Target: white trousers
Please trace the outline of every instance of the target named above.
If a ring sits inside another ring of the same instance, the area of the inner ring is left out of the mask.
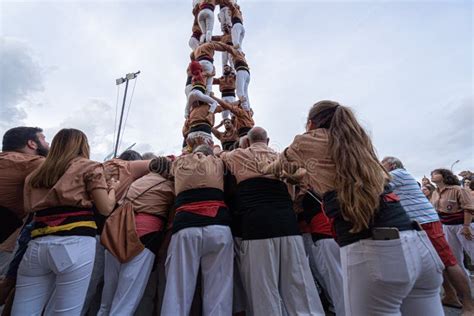
[[[440,316],[444,314],[439,293],[443,278],[442,273],[444,266],[425,232],[409,231],[402,231],[399,239],[389,240],[377,240],[365,239],[340,248],[346,315],[371,315],[375,316],[418,315]]]
[[[248,89],[250,81],[250,75],[248,71],[243,70],[239,70],[236,74],[236,92],[237,96],[239,99],[243,96],[245,96],[246,100],[242,104],[242,108],[247,111],[249,111],[251,107],[249,98],[248,93]]]
[[[306,256],[301,236],[288,236],[284,237],[256,240],[242,240],[240,253],[243,284],[247,294],[248,309],[251,315],[260,316],[278,316],[283,315],[285,309],[291,315],[325,315],[311,273]]]
[[[240,249],[242,238],[238,237],[234,237],[234,276],[233,299],[233,313],[243,312],[247,310],[247,300],[245,291],[243,286],[241,272]]]
[[[231,103],[236,101],[234,96],[225,96],[227,97],[222,97],[222,100],[227,101],[225,102]],[[231,117],[231,112],[229,110],[225,110],[223,111],[222,112],[222,119],[225,119]]]
[[[152,269],[155,256],[150,250],[144,249],[141,253],[136,256],[129,262],[121,264],[111,253],[106,250],[105,255],[105,260],[104,287],[102,295],[101,307],[97,315],[103,316],[108,315],[133,315],[143,295]]]
[[[208,60],[200,60],[199,62],[201,65],[204,73],[205,72],[212,73],[214,69],[214,67],[213,63]],[[207,77],[206,82],[206,94],[208,95],[212,92],[213,82],[213,77]]]
[[[96,251],[93,269],[83,309],[81,314],[85,316],[94,299],[97,295],[101,296],[101,293],[99,291],[100,283],[102,283],[104,279],[104,270],[105,254],[105,250],[104,246],[100,242],[100,235],[96,235]]]
[[[55,315],[80,315],[84,302],[94,264],[96,241],[94,237],[74,236],[63,237],[59,236],[45,236],[30,241],[26,252],[19,266],[15,297],[12,310],[12,315],[41,315],[46,304],[54,289],[56,289],[55,298],[53,304],[53,311]]]
[[[232,26],[231,34],[233,45],[240,51],[242,51],[242,43],[245,36],[245,29],[242,23],[237,23]]]
[[[341,316],[345,315],[343,282],[340,253],[340,249],[334,239],[330,238],[331,239],[321,239],[314,242],[311,249],[315,262],[315,266],[320,277],[319,280],[330,297],[330,299],[334,306],[336,315]]]
[[[468,241],[461,233],[463,225],[443,225],[443,230],[445,234],[447,242],[451,248],[453,253],[457,260],[459,265],[461,266],[469,279],[470,272],[464,267],[464,250],[468,254],[470,258],[474,261],[474,240]],[[471,231],[474,231],[474,225],[471,223]]]
[[[203,315],[232,315],[233,275],[233,241],[230,228],[226,226],[210,225],[211,226],[186,228],[179,231],[172,236],[165,265],[167,279],[161,314],[163,316],[185,316],[189,314],[197,281],[197,277],[200,267],[202,274],[202,285]]]
[[[193,51],[199,46],[200,42],[196,37],[192,36],[191,36],[188,43],[190,47]]]
[[[214,24],[214,13],[212,10],[208,9],[204,9],[199,12],[198,17],[198,23],[201,29],[203,35],[202,36],[201,42],[210,42],[212,37],[212,32]]]
[[[313,247],[313,242],[312,237],[310,233],[302,233],[302,236],[305,252],[308,259],[310,269],[318,292],[320,292],[320,289],[317,282],[321,282],[322,277],[319,275],[317,270],[316,263],[312,249]]]
[[[209,103],[210,107],[209,111],[213,113],[216,109],[218,105],[216,101],[210,97],[198,90],[193,90],[189,93],[188,98],[188,102],[185,111],[185,115],[186,119],[188,117],[191,110],[192,104],[198,101]]]
[[[225,29],[224,28],[223,26],[225,25],[232,26],[231,18],[230,14],[230,10],[228,7],[225,7],[221,8],[219,13],[218,14],[218,19],[221,25],[221,30]]]

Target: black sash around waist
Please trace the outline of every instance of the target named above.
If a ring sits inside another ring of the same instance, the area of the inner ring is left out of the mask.
[[[299,235],[299,231],[295,214],[292,207],[293,205],[285,183],[279,180],[264,178],[252,178],[240,182],[237,187],[237,213],[241,214],[242,232],[242,238],[246,240],[264,239],[295,235]]]
[[[204,132],[210,134],[211,134],[211,129],[212,129],[210,125],[206,123],[199,123],[197,124],[192,126],[189,131],[188,134],[194,132]]]
[[[213,201],[224,201],[224,193],[222,190],[215,188],[198,188],[194,189],[190,189],[182,192],[177,195],[175,201],[174,207],[177,208],[187,204],[196,202]]]
[[[230,96],[234,97],[236,96],[235,93],[235,89],[226,89],[221,91],[221,96],[224,97],[232,97]]]
[[[206,60],[212,63],[214,62],[214,59],[211,57],[207,55],[202,55],[196,58],[199,61]]]
[[[223,206],[219,207],[217,215],[214,217],[205,216],[183,211],[176,213],[173,223],[172,232],[173,234],[185,228],[198,227],[202,227],[212,225],[230,226],[232,221],[231,213],[227,207]],[[175,201],[175,208],[183,206],[187,204],[198,202],[215,201],[224,201],[224,191],[214,188],[199,188],[197,189],[192,189],[184,191],[178,194]]]
[[[342,247],[353,243],[363,239],[372,238],[371,228],[386,227],[396,228],[400,231],[410,230],[414,229],[413,223],[401,205],[399,201],[390,198],[393,194],[391,190],[387,187],[380,198],[380,205],[374,216],[372,223],[368,229],[365,229],[357,233],[351,233],[350,231],[353,227],[352,223],[345,220],[342,215],[336,191],[331,191],[324,194],[323,199],[323,204],[325,213],[328,217],[333,219],[333,225],[336,235],[335,241]]]
[[[233,17],[231,20],[232,25],[239,24],[237,23],[243,24],[242,20],[241,19],[237,17]]]
[[[238,136],[241,137],[246,136],[251,129],[251,127],[242,127],[238,129]]]
[[[233,147],[236,142],[237,141],[227,141],[225,142],[221,142],[221,143],[223,150],[229,151],[233,149]]]
[[[15,213],[8,208],[1,206],[0,207],[0,243],[4,241],[13,233],[20,227],[22,226],[23,222],[22,220],[17,217]]]

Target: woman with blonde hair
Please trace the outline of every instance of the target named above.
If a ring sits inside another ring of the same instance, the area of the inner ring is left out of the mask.
[[[89,160],[89,145],[85,133],[75,129],[62,129],[55,135],[48,155],[44,163],[26,178],[24,192],[25,210],[34,214],[34,226],[31,233],[32,239],[22,260],[18,272],[15,298],[11,315],[40,315],[55,288],[54,298],[51,302],[54,314],[68,315],[80,315],[91,275],[95,256],[95,237],[97,227],[94,218],[94,206],[103,215],[108,215],[115,205],[115,187],[118,183],[112,180],[109,188],[106,182],[102,164]]]
[[[322,198],[324,212],[332,221],[336,241],[340,246],[345,308],[345,315],[444,315],[439,295],[444,266],[425,233],[412,223],[399,202],[398,197],[388,190],[387,181],[390,177],[379,162],[370,139],[349,108],[332,101],[320,101],[313,106],[309,112],[306,133],[296,136],[292,144],[284,150],[277,162],[267,167],[267,171],[288,176],[294,181],[301,175],[307,174],[311,186]]]

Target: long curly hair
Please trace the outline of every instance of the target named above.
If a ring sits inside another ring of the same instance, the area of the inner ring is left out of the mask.
[[[453,172],[447,169],[441,168],[440,168],[432,171],[431,174],[436,173],[441,174],[443,178],[443,183],[446,185],[459,185],[461,184],[458,178],[454,174]]]
[[[368,228],[375,213],[379,206],[381,193],[383,192],[386,181],[390,177],[379,161],[370,138],[363,128],[358,122],[350,108],[343,106],[336,102],[324,100],[314,104],[309,112],[308,121],[312,121],[312,128],[323,128],[329,130],[329,152],[336,166],[335,186],[343,217],[354,225],[351,232],[355,233]]]

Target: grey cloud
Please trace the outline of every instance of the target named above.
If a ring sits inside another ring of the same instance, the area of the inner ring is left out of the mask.
[[[27,117],[26,111],[22,108],[22,104],[30,102],[29,98],[35,93],[43,91],[44,87],[44,76],[43,69],[36,60],[33,53],[29,47],[25,42],[15,38],[0,37],[0,46],[0,131],[7,129],[19,124]]]

